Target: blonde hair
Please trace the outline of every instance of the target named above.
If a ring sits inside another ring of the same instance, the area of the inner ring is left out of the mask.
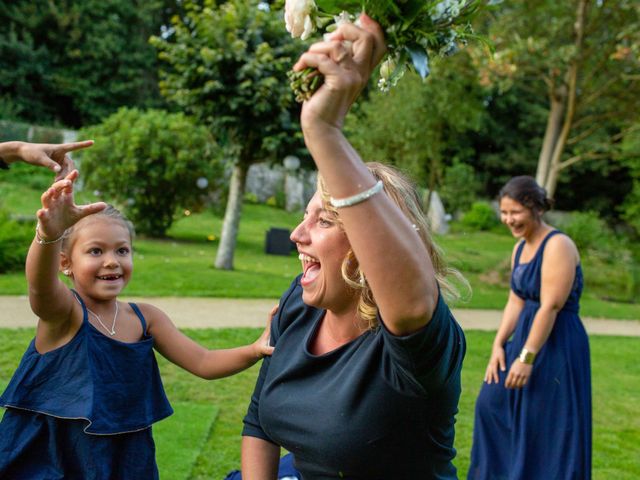
[[[447,266],[441,250],[432,239],[427,219],[422,209],[422,204],[420,196],[414,184],[402,173],[393,167],[376,162],[370,162],[365,164],[376,179],[383,181],[384,191],[389,197],[401,210],[413,225],[426,248],[431,260],[435,272],[435,276],[444,297],[448,300],[459,299],[461,295],[457,287],[449,280],[452,276],[467,289],[471,290],[467,280],[455,269]],[[342,276],[347,285],[359,295],[358,312],[361,317],[368,322],[370,328],[376,328],[378,324],[377,319],[378,308],[370,288],[351,248],[342,262]],[[323,203],[323,208],[336,216],[340,225],[339,211],[330,204],[328,192],[322,176],[318,175],[318,187]]]

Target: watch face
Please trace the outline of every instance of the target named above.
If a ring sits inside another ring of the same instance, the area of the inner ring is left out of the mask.
[[[520,361],[526,364],[532,364],[535,358],[535,354],[526,350],[527,349],[523,349],[521,352],[519,357]]]

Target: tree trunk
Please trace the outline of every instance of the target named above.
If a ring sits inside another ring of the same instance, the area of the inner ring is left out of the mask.
[[[223,224],[221,236],[215,262],[215,267],[219,269],[233,270],[233,260],[242,208],[242,201],[244,194],[245,182],[248,170],[244,162],[238,162],[234,166],[230,182],[230,186]]]
[[[539,185],[544,186],[547,182],[551,165],[552,155],[561,130],[562,122],[565,111],[566,89],[563,84],[560,88],[550,87],[549,97],[550,105],[550,109],[542,147],[539,156],[536,175],[536,180]]]
[[[589,0],[581,0],[578,4],[576,14],[576,21],[574,25],[575,31],[575,52],[568,69],[566,77],[567,93],[567,106],[562,129],[554,146],[549,173],[543,186],[547,191],[547,195],[552,198],[554,197],[557,184],[561,160],[572,125],[576,106],[578,72],[580,67],[586,19],[586,11]]]

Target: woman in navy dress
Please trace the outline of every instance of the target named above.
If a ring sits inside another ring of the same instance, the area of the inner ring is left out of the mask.
[[[591,478],[591,395],[590,362],[588,338],[578,314],[583,281],[578,251],[572,239],[542,221],[542,213],[551,206],[545,191],[529,176],[519,176],[510,180],[500,192],[501,220],[520,241],[515,245],[512,256],[511,290],[493,346],[483,385],[477,400],[471,464],[468,479],[506,479],[513,480],[566,479],[587,480]]]

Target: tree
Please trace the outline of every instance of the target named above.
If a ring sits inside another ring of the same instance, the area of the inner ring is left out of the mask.
[[[637,3],[629,0],[607,1],[574,0],[569,2],[557,2],[553,0],[534,0],[526,2],[513,2],[501,5],[490,25],[491,36],[495,43],[496,53],[488,62],[483,54],[477,57],[484,66],[483,80],[486,85],[496,80],[504,90],[516,85],[528,89],[547,101],[548,111],[542,144],[539,153],[536,177],[538,182],[546,188],[550,196],[554,196],[561,171],[580,162],[585,163],[599,159],[610,161],[624,154],[620,148],[622,139],[637,117],[636,103],[640,93],[640,77],[637,73],[640,23],[640,11]]]
[[[633,181],[632,190],[621,207],[623,217],[635,230],[636,236],[640,238],[640,122],[638,122],[633,130],[628,133],[623,142],[623,150],[630,153],[623,160],[630,172]],[[636,249],[640,250],[640,246]]]
[[[217,187],[211,179],[219,178],[222,170],[217,147],[205,127],[194,125],[193,120],[180,113],[169,113],[159,110],[141,111],[137,109],[122,108],[99,125],[82,130],[82,135],[95,140],[95,146],[82,152],[81,166],[86,189],[98,191],[102,196],[116,202],[134,223],[137,231],[156,237],[163,237],[173,222],[176,212],[186,209],[193,210],[202,206],[207,191]]]
[[[206,0],[202,7],[191,1],[184,1],[184,15],[172,17],[170,35],[152,38],[152,43],[158,50],[162,62],[160,87],[162,94],[209,128],[225,151],[226,157],[232,166],[229,193],[215,267],[232,270],[234,253],[247,171],[251,164],[266,159],[280,158],[300,145],[298,118],[300,109],[294,102],[286,75],[300,51],[286,32],[281,16],[269,9],[268,4],[252,0],[234,0],[218,5],[212,0]]]
[[[419,185],[426,186],[432,191],[442,184],[444,165],[450,165],[459,154],[466,156],[469,152],[462,153],[465,148],[465,142],[461,137],[480,127],[483,111],[483,93],[476,83],[475,70],[463,52],[439,62],[432,62],[433,71],[425,82],[415,74],[407,73],[389,93],[372,92],[370,98],[359,105],[355,114],[350,115],[347,122],[347,132],[355,147],[366,161],[378,161],[395,165],[410,174]]]
[[[157,87],[155,50],[147,43],[149,35],[160,32],[165,8],[173,2],[169,0],[140,1],[110,0],[66,0],[53,2],[46,0],[0,1],[0,97],[0,110],[14,119],[43,124],[58,124],[76,128],[98,122],[122,106],[151,106],[161,104],[161,99]]]

